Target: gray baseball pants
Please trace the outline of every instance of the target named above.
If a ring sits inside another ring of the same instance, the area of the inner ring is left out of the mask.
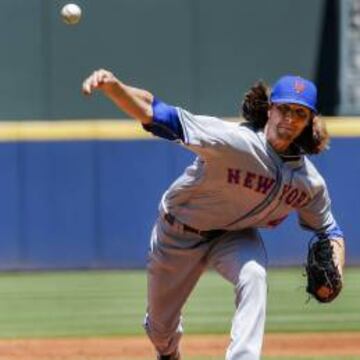
[[[251,229],[227,233],[219,238],[211,240],[205,240],[196,234],[184,231],[182,225],[175,222],[172,226],[160,217],[154,227],[151,238],[148,267],[148,306],[144,326],[151,341],[159,354],[169,354],[178,350],[181,336],[183,331],[181,321],[181,309],[205,269],[211,267],[234,285],[236,310],[233,318],[231,332],[231,340],[226,355],[226,360],[256,360],[260,359],[264,330],[267,292],[266,275],[266,254],[262,240],[257,230]]]

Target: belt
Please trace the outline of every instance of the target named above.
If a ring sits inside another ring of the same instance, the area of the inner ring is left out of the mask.
[[[183,228],[184,232],[189,232],[194,233],[208,240],[210,240],[221,236],[227,232],[227,230],[221,229],[208,230],[206,231],[199,230],[188,225],[184,224],[181,223],[176,220],[175,216],[169,213],[164,213],[163,217],[170,225],[174,225],[175,221],[181,224]]]

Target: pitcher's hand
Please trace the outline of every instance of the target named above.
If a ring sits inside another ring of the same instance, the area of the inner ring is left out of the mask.
[[[101,90],[106,93],[111,92],[112,88],[118,84],[119,80],[114,76],[112,72],[104,69],[100,69],[95,71],[88,77],[84,81],[82,85],[82,92],[86,95],[91,95],[94,90]]]

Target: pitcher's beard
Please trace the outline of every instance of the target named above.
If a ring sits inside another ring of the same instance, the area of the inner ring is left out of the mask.
[[[279,140],[286,141],[292,141],[294,139],[293,132],[290,130],[283,128],[277,128],[277,135]]]

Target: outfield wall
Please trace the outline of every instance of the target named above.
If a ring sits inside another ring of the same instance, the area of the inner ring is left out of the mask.
[[[173,143],[148,137],[136,123],[99,121],[95,122],[76,122],[5,124],[0,125],[0,166],[2,170],[0,183],[0,269],[22,269],[113,268],[144,267],[149,234],[157,213],[157,207],[161,194],[192,160],[194,155]],[[344,121],[329,123],[331,132],[336,133],[330,151],[313,159],[327,179],[334,205],[334,212],[348,239],[347,261],[354,264],[360,264],[360,196],[358,190],[360,179],[360,162],[357,157],[360,151],[360,121],[345,120],[348,126],[344,128]],[[293,216],[277,229],[264,232],[271,265],[293,265],[302,263],[310,234],[297,229],[296,220]]]
[[[171,103],[176,103],[198,113],[206,113],[222,116],[233,116],[237,115],[241,96],[258,78],[272,83],[281,75],[289,73],[298,74],[316,81],[320,91],[319,108],[322,114],[333,114],[338,102],[338,10],[336,4],[338,0],[278,0],[274,1],[248,0],[75,0],[83,9],[82,21],[76,26],[67,26],[60,20],[60,9],[68,0],[0,0],[0,42],[5,50],[0,57],[0,119],[23,120],[33,119],[114,118],[119,116],[116,108],[110,106],[103,98],[94,99],[91,106],[80,94],[80,85],[85,76],[95,69],[104,67],[112,70],[125,82],[152,90],[158,96]]]
[[[58,13],[67,0],[0,0],[0,40],[5,50],[0,58],[0,162],[2,173],[0,180],[0,269],[99,267],[138,267],[144,265],[149,232],[156,216],[156,207],[162,193],[194,156],[171,143],[144,138],[141,132],[123,122],[118,126],[100,119],[126,116],[101,96],[84,97],[80,90],[83,79],[96,68],[105,67],[115,72],[124,82],[148,89],[167,102],[185,107],[196,113],[236,117],[244,92],[259,78],[271,84],[281,75],[288,73],[298,74],[315,81],[319,90],[319,109],[322,114],[331,115],[335,113],[339,102],[338,83],[338,31],[339,9],[337,0],[279,0],[271,2],[260,0],[100,0],[75,0],[83,9],[82,21],[76,26],[65,26]],[[318,160],[321,170],[330,175],[330,186],[336,206],[335,211],[349,236],[351,261],[360,262],[355,225],[359,212],[356,206],[358,176],[356,157],[358,140],[352,131],[345,131],[348,138],[341,138],[341,126],[329,155]],[[291,219],[275,235],[266,233],[271,264],[301,264],[308,235],[300,235]],[[58,119],[78,119],[61,123]],[[283,242],[291,234],[291,241]]]

